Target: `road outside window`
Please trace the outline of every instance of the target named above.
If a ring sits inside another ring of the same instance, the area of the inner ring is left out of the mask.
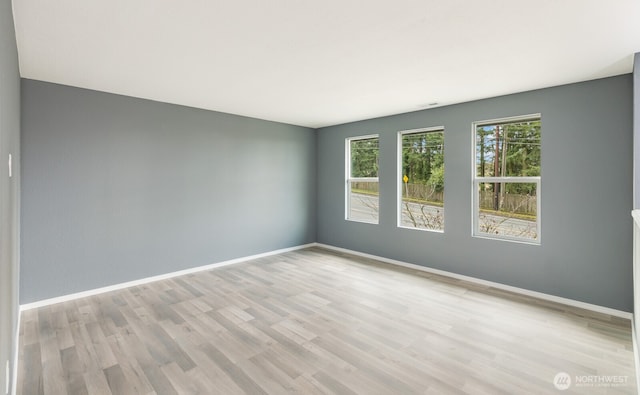
[[[346,219],[354,221],[373,223],[377,224],[379,220],[379,180],[378,176],[379,162],[379,139],[377,135],[364,136],[349,138],[346,141],[346,154],[347,161],[346,166],[347,170],[346,179]]]

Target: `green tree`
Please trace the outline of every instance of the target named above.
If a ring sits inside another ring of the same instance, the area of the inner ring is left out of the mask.
[[[541,144],[541,120],[533,120],[494,125],[486,125],[478,126],[476,130],[476,157],[477,175],[481,177],[524,176],[540,176],[541,160],[540,150]],[[525,183],[507,183],[505,192],[512,193],[530,194],[532,186]]]
[[[481,125],[476,128],[476,160],[477,176],[482,177],[517,177],[540,176],[541,150],[541,120],[527,120],[507,123],[488,125]],[[483,194],[490,193],[493,197],[493,210],[501,210],[502,201],[505,194],[522,195],[523,201],[536,195],[536,184],[524,182],[496,182],[485,185],[482,191]]]
[[[379,159],[379,147],[377,138],[370,139],[354,140],[350,141],[351,159],[351,177],[378,177]]]
[[[443,177],[444,171],[444,136],[443,132],[425,132],[423,133],[417,133],[407,134],[403,136],[403,174],[409,177],[410,183],[415,184],[429,185],[433,174],[437,172]],[[434,183],[439,185],[440,192],[443,187],[443,183]]]

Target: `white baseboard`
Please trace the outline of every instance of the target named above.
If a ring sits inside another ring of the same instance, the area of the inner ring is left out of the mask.
[[[100,288],[80,292],[20,305],[20,311],[46,306],[71,300],[144,284],[151,282],[203,271],[265,257],[312,247],[317,247],[376,260],[382,262],[440,275],[519,294],[605,314],[625,319],[633,319],[633,314],[631,313],[548,294],[507,285],[437,269],[374,255],[321,243],[311,243],[234,259],[150,277]]]
[[[234,259],[182,270],[135,280],[80,292],[61,296],[24,304],[20,306],[20,311],[23,311],[81,298],[140,285],[152,282],[212,269],[244,262],[251,260],[279,254],[312,247],[317,243],[310,243],[302,245],[276,250],[268,252]]]
[[[543,293],[476,278],[459,274],[431,268],[424,266],[405,262],[356,251],[320,243],[314,243],[317,247],[376,260],[382,262],[444,276],[494,288],[511,292],[544,300],[584,309],[625,319],[633,320],[633,314],[631,313],[610,308]]]

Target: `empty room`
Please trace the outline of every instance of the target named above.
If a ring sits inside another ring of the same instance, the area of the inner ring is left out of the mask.
[[[0,394],[542,394],[638,394],[637,328],[640,323],[640,54],[640,1],[487,1],[265,1],[225,2],[0,0]]]

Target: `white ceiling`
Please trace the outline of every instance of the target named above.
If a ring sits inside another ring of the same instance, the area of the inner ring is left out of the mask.
[[[632,72],[633,53],[640,52],[640,0],[236,0],[232,1],[210,0],[13,0],[21,77],[306,126],[319,127],[427,108],[431,102],[438,106]]]

